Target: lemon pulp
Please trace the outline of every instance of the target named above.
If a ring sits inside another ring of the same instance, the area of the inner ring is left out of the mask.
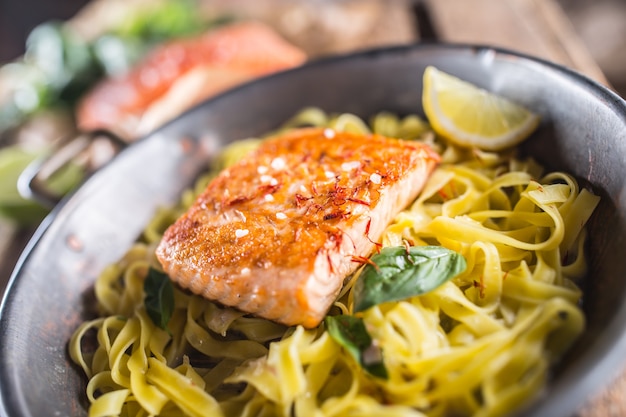
[[[437,134],[460,146],[467,147],[474,147],[490,151],[501,150],[518,144],[530,135],[538,125],[539,119],[537,115],[520,105],[439,70],[429,65],[424,72],[423,81],[424,88],[422,97],[424,110],[432,127]]]

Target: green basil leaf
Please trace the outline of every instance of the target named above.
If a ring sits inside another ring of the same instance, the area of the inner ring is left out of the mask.
[[[174,307],[174,288],[168,276],[164,273],[150,267],[147,277],[144,282],[144,294],[145,292],[144,304],[147,312],[154,324],[167,331],[167,325],[173,313]]]
[[[365,266],[358,279],[353,290],[354,298],[354,311],[359,312],[381,303],[401,300],[426,293],[435,289],[447,281],[465,270],[467,263],[461,254],[439,246],[415,246],[408,248],[401,246],[384,248],[371,258],[372,263]]]
[[[377,377],[387,379],[388,375],[383,361],[381,349],[373,343],[373,340],[369,334],[362,319],[353,316],[345,315],[339,315],[337,316],[327,316],[325,320],[327,329],[331,337],[340,345],[345,348],[366,371]]]

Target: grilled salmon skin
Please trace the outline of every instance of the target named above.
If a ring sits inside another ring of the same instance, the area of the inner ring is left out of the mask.
[[[185,214],[167,229],[155,252],[165,272],[179,285],[207,298],[286,325],[302,325],[311,329],[319,324],[338,295],[346,277],[359,266],[354,258],[370,256],[389,221],[416,198],[440,157],[426,145],[381,136],[337,132],[329,129],[307,128],[296,130],[279,137],[266,140],[256,151],[220,173],[207,187]]]

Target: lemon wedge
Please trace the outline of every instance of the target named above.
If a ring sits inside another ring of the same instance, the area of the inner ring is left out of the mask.
[[[424,71],[423,82],[424,87],[422,98],[424,111],[432,127],[437,134],[460,146],[467,147],[473,147],[489,151],[496,151],[511,147],[519,143],[529,136],[537,127],[539,120],[538,116],[525,108],[505,98],[496,95],[451,75],[430,66]]]

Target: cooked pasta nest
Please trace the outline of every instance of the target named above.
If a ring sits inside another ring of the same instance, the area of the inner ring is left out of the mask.
[[[225,149],[218,164],[183,195],[177,206],[160,209],[133,247],[119,261],[105,269],[94,284],[100,315],[77,328],[69,344],[72,359],[83,369],[89,380],[86,390],[90,416],[387,416],[502,416],[540,393],[549,378],[550,370],[583,331],[585,319],[580,306],[582,294],[576,283],[586,274],[585,225],[599,199],[564,172],[547,172],[531,159],[520,159],[513,150],[501,153],[458,148],[438,138],[418,115],[401,116],[380,112],[367,122],[351,114],[330,115],[312,107],[299,113],[279,130],[312,125],[427,142],[442,156],[442,161],[417,200],[390,223],[382,238],[382,245],[439,245],[461,253],[467,261],[466,271],[427,294],[377,305],[359,314],[382,354],[388,372],[387,379],[371,375],[330,336],[323,323],[317,329],[289,328],[227,308],[175,288],[173,312],[166,331],[156,326],[145,311],[143,285],[149,269],[158,265],[153,252],[165,228],[186,210],[216,170],[234,162],[263,139],[236,142]],[[352,313],[351,279],[328,314],[332,315]]]

